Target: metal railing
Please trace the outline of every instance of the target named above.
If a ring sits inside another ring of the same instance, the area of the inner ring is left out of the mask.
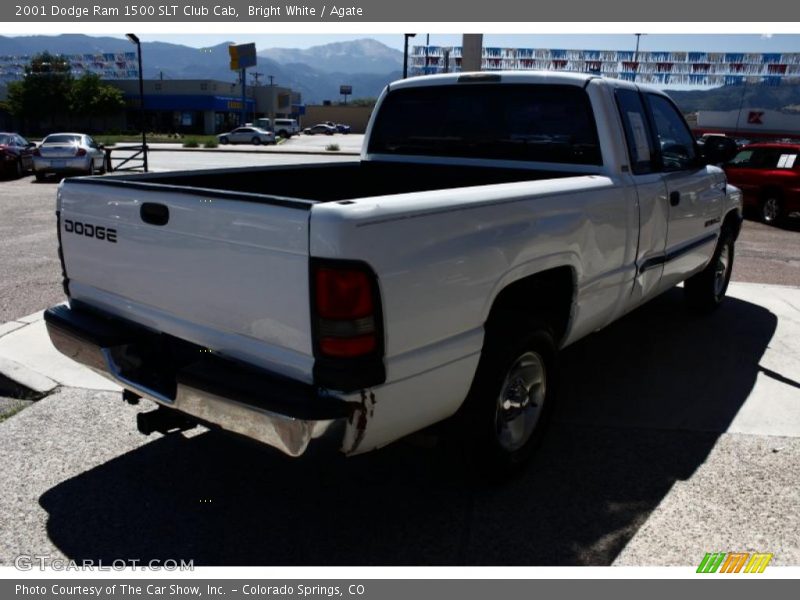
[[[137,145],[116,146],[105,148],[105,166],[107,172],[147,172],[147,162],[146,155],[149,150],[149,146]],[[129,153],[122,156],[113,156],[118,152]]]

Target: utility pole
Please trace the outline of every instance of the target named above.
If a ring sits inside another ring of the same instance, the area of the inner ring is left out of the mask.
[[[254,80],[254,87],[258,87],[259,86],[259,82],[260,78],[265,74],[258,72],[251,72],[250,75]]]
[[[634,56],[634,81],[636,81],[638,73],[638,68],[639,66],[638,61],[639,49],[641,33],[636,33],[636,44]]]
[[[408,74],[408,44],[409,38],[415,37],[417,35],[414,33],[404,33],[404,48],[403,71],[403,79],[407,78]]]
[[[242,68],[240,71],[241,95],[241,103],[240,122],[240,126],[245,126],[247,118],[246,115],[246,69]]]

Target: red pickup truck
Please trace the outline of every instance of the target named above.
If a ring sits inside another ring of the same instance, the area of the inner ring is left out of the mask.
[[[800,153],[800,144],[780,143],[758,143],[744,146],[731,161],[724,166],[729,182],[743,191],[745,209],[755,209],[765,223],[776,224],[793,212],[800,211],[800,160],[797,160]]]

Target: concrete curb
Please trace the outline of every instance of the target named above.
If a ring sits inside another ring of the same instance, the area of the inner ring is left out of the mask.
[[[121,388],[112,382],[64,356],[53,347],[47,334],[43,316],[43,310],[0,326],[0,374],[11,380],[40,394],[49,393],[59,386],[106,391],[119,391]]]
[[[20,385],[41,394],[46,394],[58,387],[58,383],[47,377],[21,364],[7,358],[0,357],[0,374]]]

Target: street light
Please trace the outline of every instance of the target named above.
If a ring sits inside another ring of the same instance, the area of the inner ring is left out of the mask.
[[[417,35],[414,33],[405,33],[404,36],[404,51],[403,74],[403,79],[407,78],[408,68],[408,42],[409,38],[415,37]]]
[[[126,34],[127,39],[137,46],[138,64],[139,87],[140,105],[140,117],[142,133],[142,147],[144,171],[148,173],[148,164],[146,136],[145,113],[143,79],[141,42],[139,38],[133,33]]]
[[[635,33],[636,39],[636,43],[634,57],[634,67],[633,80],[636,81],[638,73],[639,65],[639,53],[640,37],[646,34],[639,33]]]

